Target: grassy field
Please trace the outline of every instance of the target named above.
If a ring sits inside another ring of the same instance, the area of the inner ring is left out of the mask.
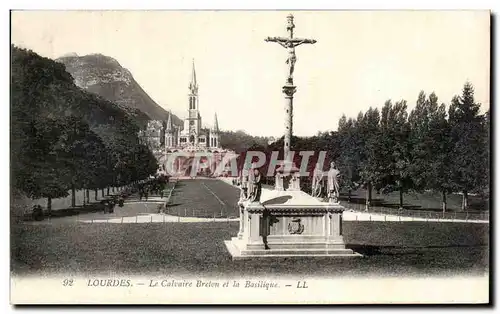
[[[222,242],[237,234],[238,224],[234,222],[218,223],[88,224],[13,225],[11,232],[11,271],[16,274],[64,273],[71,274],[135,274],[190,275],[237,277],[253,275],[295,276],[299,275],[310,276],[414,276],[464,274],[482,274],[489,270],[488,261],[489,256],[488,241],[489,224],[479,224],[406,222],[345,222],[344,237],[349,247],[363,254],[362,258],[337,259],[327,258],[315,258],[313,262],[306,258],[291,259],[287,258],[259,260],[232,261]]]
[[[404,209],[434,211],[442,211],[442,194],[430,191],[425,193],[410,192],[403,194]],[[399,208],[399,192],[397,191],[386,194],[378,194],[374,191],[372,194],[372,206],[381,206],[391,208]],[[468,211],[473,211],[488,210],[489,204],[487,200],[482,200],[479,196],[469,195],[469,206]],[[461,211],[462,201],[462,195],[458,194],[452,194],[447,196],[447,211]],[[364,205],[366,202],[366,190],[362,189],[351,192],[351,203]],[[347,201],[348,195],[345,190],[341,195],[341,200]]]
[[[178,182],[173,192],[167,208],[169,214],[177,216],[204,217],[239,217],[237,206],[237,202],[239,198],[239,190],[219,180],[202,180],[184,180]]]
[[[78,223],[70,217],[63,217],[39,224],[13,224],[11,228],[11,271],[17,274],[63,273],[76,274],[145,274],[222,276],[274,275],[282,277],[287,275],[322,276],[414,276],[458,274],[482,274],[488,270],[489,246],[488,240],[489,224],[406,222],[377,222],[345,221],[343,230],[347,246],[364,255],[360,258],[347,259],[315,258],[313,262],[307,258],[292,259],[288,258],[239,261],[232,261],[223,242],[237,234],[238,222],[111,224],[92,224]],[[202,217],[222,214],[228,216],[237,215],[235,206],[238,196],[238,190],[218,180],[186,180],[178,183],[167,208],[170,214]],[[156,204],[139,203],[133,195],[125,206],[106,216],[132,216],[157,212]],[[102,213],[82,213],[87,219]]]
[[[14,207],[13,214],[21,216],[27,213],[31,213],[33,205],[41,205],[45,209],[47,206],[47,199],[45,198],[32,200],[21,194],[14,191],[12,191],[11,202],[11,207]],[[63,210],[67,209],[71,207],[71,191],[68,191],[68,197],[52,199],[52,210]],[[97,199],[94,190],[89,192],[90,203],[100,201],[108,197],[106,188],[104,191],[105,197],[102,196],[102,190],[98,190]],[[75,204],[77,207],[82,206],[84,202],[85,192],[84,190],[76,190],[75,193]],[[118,189],[114,189],[114,193],[110,187],[110,194],[119,194]]]
[[[438,211],[442,212],[442,193],[429,191],[422,193],[411,191],[403,194],[403,198],[404,208],[408,210]],[[382,207],[390,209],[397,209],[399,206],[399,191],[395,191],[390,193],[385,194],[381,193],[377,194],[375,190],[372,193],[372,200],[371,205],[377,207]],[[363,210],[366,203],[366,189],[361,188],[351,192],[351,200],[350,204],[352,209],[359,210]],[[489,210],[489,199],[483,199],[477,195],[468,195],[469,203],[468,211],[471,212]],[[462,201],[462,194],[451,194],[447,196],[447,210],[452,212],[455,211],[461,211]],[[340,194],[340,201],[346,204],[348,199],[348,192],[344,187]],[[263,186],[267,188],[273,189],[274,185],[264,184]]]
[[[100,201],[105,200],[112,199],[114,195],[118,195],[122,192],[116,191],[104,197],[99,196],[99,202],[92,198],[90,199],[91,203],[84,206],[80,206],[63,208],[59,208],[53,209],[50,215],[51,220],[57,222],[67,222],[73,220],[73,221],[79,216],[88,219],[101,219],[123,217],[128,217],[137,215],[158,213],[158,204],[152,202],[148,204],[145,203],[145,197],[140,201],[138,193],[133,194],[126,196],[124,208],[116,205],[113,213],[103,214],[104,206]],[[160,198],[160,194],[150,194],[149,199],[153,198],[166,200],[169,190],[174,187],[174,183],[168,183],[164,192],[163,198]],[[12,216],[13,220],[17,221],[21,220],[26,221],[32,221],[33,219],[31,210],[20,216]],[[49,213],[44,207],[44,215],[45,219],[49,219]]]

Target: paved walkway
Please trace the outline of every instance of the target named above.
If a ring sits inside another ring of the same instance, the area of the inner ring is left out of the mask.
[[[158,206],[167,200],[158,196],[149,196],[147,202],[144,198],[140,201],[137,196],[131,196],[125,203],[123,207],[115,207],[114,213],[106,214],[99,212],[56,218],[39,222],[26,222],[30,224],[49,224],[57,222],[66,223],[70,222],[93,223],[153,223],[176,222],[222,222],[239,221],[239,215],[236,204],[239,196],[239,189],[232,184],[232,178],[221,178],[217,180],[212,179],[194,180],[181,180],[175,190],[169,203],[169,214],[158,214]],[[476,220],[444,219],[437,219],[403,216],[346,210],[343,215],[343,221],[381,221],[404,222],[413,221],[444,222],[489,223],[488,221]]]
[[[478,220],[472,220],[450,219],[441,219],[429,218],[413,217],[403,216],[384,214],[364,212],[359,212],[347,210],[343,214],[343,220],[348,221],[402,221],[416,221],[439,222],[450,222],[473,223],[489,223],[488,221]]]
[[[30,221],[25,223],[33,224],[76,223],[143,223],[176,222],[211,222],[216,221],[225,222],[237,220],[239,216],[237,205],[239,194],[238,189],[230,187],[221,181],[214,179],[190,179],[179,181],[174,191],[168,204],[168,214],[159,214],[159,206],[166,202],[166,195],[162,199],[159,195],[149,196],[147,200],[145,198],[139,199],[138,195],[133,195],[126,199],[123,207],[115,206],[114,212],[105,214],[101,211],[69,216],[46,219],[42,221]]]
[[[130,217],[113,218],[103,219],[81,219],[77,222],[90,223],[155,223],[178,222],[223,222],[238,221],[238,218],[209,218],[191,217],[187,217],[175,216],[167,214],[148,214],[150,215],[145,215]]]
[[[428,218],[414,217],[402,216],[390,214],[375,213],[365,212],[359,212],[351,210],[346,210],[343,215],[343,220],[346,221],[416,221],[439,222],[450,222],[473,223],[489,223],[489,220],[475,220],[467,219],[469,220],[459,219],[444,219]],[[228,184],[234,186],[232,182],[233,178],[229,178],[221,177],[219,180]]]
[[[99,217],[81,217],[84,216],[90,216],[90,214],[73,218],[67,217],[57,219],[58,221],[62,219],[85,223],[155,223],[178,222],[222,222],[239,221],[239,218],[220,218],[216,217],[212,218],[194,217],[184,217],[165,214],[158,214],[140,214],[133,216],[127,216],[113,217],[103,215]],[[374,214],[359,212],[345,211],[343,215],[343,221],[372,221],[403,222],[416,221],[439,222],[451,222],[474,223],[488,223],[487,221],[471,220],[429,219],[389,215]],[[45,223],[49,223],[49,221],[42,222],[31,222],[36,224]]]

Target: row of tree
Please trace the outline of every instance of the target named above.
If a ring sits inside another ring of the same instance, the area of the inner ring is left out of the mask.
[[[406,101],[393,102],[387,101],[381,110],[371,108],[365,113],[360,113],[356,119],[347,119],[344,115],[339,122],[338,135],[340,153],[338,160],[339,166],[344,174],[344,183],[350,190],[359,186],[367,187],[367,193],[371,193],[372,187],[383,192],[399,191],[401,208],[403,204],[403,194],[411,190],[420,192],[427,190],[439,191],[442,195],[443,211],[446,211],[448,193],[459,192],[463,194],[462,210],[468,208],[468,193],[488,194],[489,184],[489,136],[490,122],[489,110],[484,114],[480,114],[480,105],[474,101],[474,89],[470,83],[465,83],[461,97],[455,95],[447,111],[446,104],[438,104],[438,97],[432,92],[427,98],[423,90],[419,95],[413,110],[408,114]],[[367,195],[367,200],[371,201],[371,195]]]
[[[251,147],[256,146],[263,147],[267,147],[270,138],[266,137],[254,136],[248,134],[241,130],[235,131],[228,131],[220,130],[220,142],[222,147],[233,151],[237,153],[242,153],[246,151]]]
[[[433,93],[427,96],[423,91],[419,94],[415,108],[408,113],[407,103],[403,100],[395,103],[387,101],[381,109],[371,108],[354,118],[341,117],[337,131],[320,133],[316,136],[305,138],[292,137],[292,151],[315,151],[316,153],[309,161],[307,170],[312,173],[320,151],[327,151],[326,166],[331,161],[335,161],[341,172],[342,187],[349,193],[359,188],[365,188],[367,205],[370,206],[373,190],[385,193],[399,191],[401,209],[403,205],[404,192],[413,191],[422,192],[428,190],[437,191],[442,194],[443,212],[447,207],[447,194],[458,192],[463,194],[462,209],[468,209],[468,194],[476,193],[488,198],[490,162],[489,157],[490,119],[489,110],[484,114],[480,114],[480,105],[474,101],[474,89],[470,83],[465,83],[461,96],[454,97],[449,107],[438,103],[438,97]],[[269,161],[272,151],[278,150],[282,159],[283,138],[268,146],[255,144],[248,149],[266,152]],[[310,178],[302,178],[301,183],[306,191],[310,188],[311,182]],[[294,160],[298,166],[302,163],[301,157],[296,152]],[[268,173],[269,162],[261,168],[264,173]]]
[[[157,166],[156,160],[148,148],[140,144],[137,135],[138,127],[127,114],[114,104],[82,90],[75,86],[72,76],[65,71],[65,66],[47,58],[43,58],[33,52],[12,46],[11,87],[11,170],[12,186],[32,198],[48,198],[47,209],[51,210],[51,199],[68,196],[68,191],[72,191],[72,205],[75,206],[75,190],[87,189],[87,202],[89,201],[88,190],[104,189],[113,186],[122,186],[143,179],[156,172]]]

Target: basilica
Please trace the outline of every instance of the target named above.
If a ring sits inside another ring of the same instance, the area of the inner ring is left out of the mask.
[[[213,124],[209,127],[203,127],[202,120],[199,110],[198,87],[195,68],[193,63],[191,82],[189,86],[187,119],[185,117],[183,125],[177,125],[173,124],[171,114],[168,115],[167,121],[153,120],[149,121],[146,130],[141,130],[139,136],[142,142],[146,144],[156,153],[162,152],[166,150],[201,151],[213,151],[221,148],[219,137],[219,128],[216,113],[214,116]]]
[[[163,163],[168,154],[176,152],[195,153],[223,153],[227,151],[222,148],[220,142],[217,116],[215,113],[213,124],[209,127],[203,127],[202,120],[199,110],[198,87],[195,68],[193,61],[191,80],[189,85],[188,102],[188,109],[186,117],[183,121],[183,125],[174,125],[171,112],[168,116],[167,121],[155,120],[150,120],[145,130],[139,131],[139,138],[141,142],[148,145],[161,165]]]

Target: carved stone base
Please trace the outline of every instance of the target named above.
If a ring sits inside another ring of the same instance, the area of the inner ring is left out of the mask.
[[[316,245],[311,245],[311,243],[296,243],[294,248],[290,246],[281,248],[267,249],[263,246],[257,245],[249,248],[243,241],[237,238],[233,238],[229,241],[224,241],[225,245],[233,260],[237,260],[254,258],[291,257],[360,257],[362,255],[351,250],[344,248],[342,243],[337,248],[334,244],[320,243],[316,243]]]
[[[238,235],[229,241],[224,242],[233,259],[256,257],[299,257],[310,256],[348,257],[362,256],[346,248],[342,234],[342,215],[344,208],[338,204],[332,204],[321,202],[302,191],[289,191],[263,190],[261,203],[241,202],[240,223],[240,229]]]

